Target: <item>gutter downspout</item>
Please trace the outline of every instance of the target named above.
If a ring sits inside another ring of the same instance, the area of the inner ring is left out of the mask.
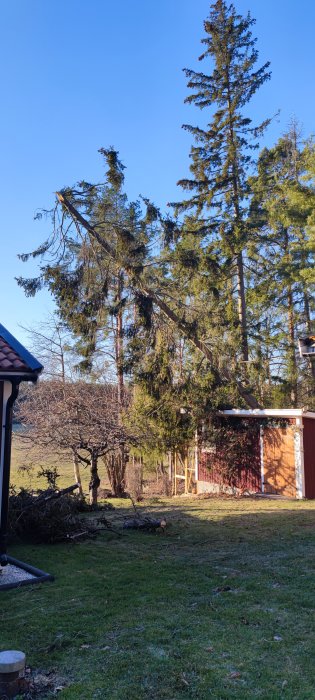
[[[2,466],[2,489],[0,509],[0,565],[5,566],[7,563],[6,549],[7,551],[7,541],[9,496],[10,476],[11,450],[12,424],[12,417],[13,405],[18,395],[19,389],[19,382],[11,381],[11,393],[7,399],[7,401],[2,404],[5,409],[5,421],[3,425],[3,433],[4,443],[1,447],[1,460],[0,469]],[[5,385],[4,390],[5,393]]]

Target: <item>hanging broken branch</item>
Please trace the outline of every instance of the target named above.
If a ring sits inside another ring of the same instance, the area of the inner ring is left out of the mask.
[[[228,369],[224,368],[219,372],[216,368],[214,362],[213,354],[205,342],[199,337],[196,329],[190,324],[186,322],[162,299],[160,295],[152,286],[148,286],[142,276],[143,271],[142,268],[130,267],[130,260],[127,265],[123,260],[119,260],[119,265],[124,268],[125,273],[129,280],[130,287],[135,291],[140,292],[159,308],[163,315],[177,327],[183,334],[202,354],[207,360],[216,379],[222,382],[223,380],[230,383],[234,381],[240,395],[250,408],[260,408],[258,401],[248,388],[238,379],[233,377]],[[100,246],[113,262],[117,262],[117,256],[116,252],[109,242],[103,238],[96,226],[90,224],[74,206],[65,194],[57,191],[56,196],[64,211],[66,211],[77,225],[81,225]]]

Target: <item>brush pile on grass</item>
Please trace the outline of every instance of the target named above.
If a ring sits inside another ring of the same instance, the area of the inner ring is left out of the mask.
[[[33,492],[23,488],[18,492],[13,490],[10,495],[9,508],[9,532],[12,537],[16,537],[25,542],[40,543],[55,543],[95,537],[100,529],[113,529],[104,517],[90,519],[82,516],[82,512],[91,510],[83,500],[73,493],[77,485],[61,490],[50,488],[44,491]]]

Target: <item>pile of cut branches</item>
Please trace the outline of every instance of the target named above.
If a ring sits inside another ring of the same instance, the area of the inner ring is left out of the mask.
[[[88,509],[79,497],[73,494],[78,485],[75,485],[61,490],[50,488],[44,491],[33,492],[22,488],[19,492],[11,492],[9,504],[9,532],[11,536],[16,537],[24,541],[39,543],[54,543],[94,537],[103,529],[114,530],[104,516],[98,519],[81,518],[81,512]]]

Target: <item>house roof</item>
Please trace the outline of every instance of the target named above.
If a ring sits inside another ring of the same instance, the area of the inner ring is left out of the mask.
[[[29,352],[26,349],[1,323],[0,325],[0,376],[15,375],[19,375],[32,377],[36,376],[42,371],[43,367],[33,355]]]
[[[252,410],[244,409],[234,409],[226,410],[222,411],[223,414],[238,417],[266,417],[293,418],[304,417],[311,418],[315,419],[315,412],[309,411],[306,409],[301,408],[299,409],[250,409]]]

